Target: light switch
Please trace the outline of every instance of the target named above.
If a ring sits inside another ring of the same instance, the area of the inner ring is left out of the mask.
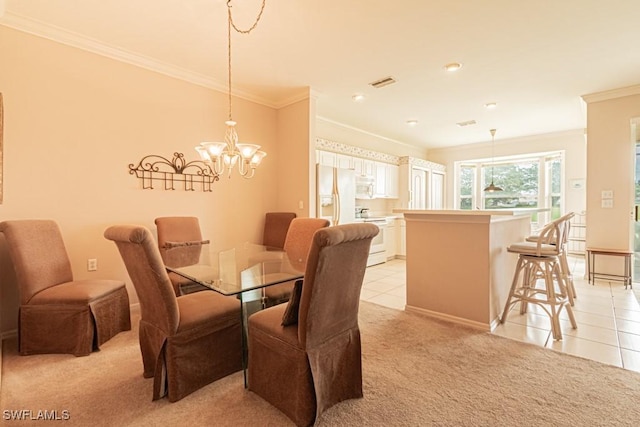
[[[604,199],[613,199],[613,190],[603,190],[601,193],[601,198]]]
[[[613,208],[613,199],[602,199],[602,208]]]

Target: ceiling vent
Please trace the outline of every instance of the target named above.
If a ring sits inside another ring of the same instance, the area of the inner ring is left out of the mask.
[[[458,127],[464,127],[477,124],[475,120],[467,120],[469,121],[465,121],[456,123]]]
[[[391,84],[396,83],[396,81],[393,77],[389,76],[379,80],[369,83],[372,87],[376,88],[380,88]]]

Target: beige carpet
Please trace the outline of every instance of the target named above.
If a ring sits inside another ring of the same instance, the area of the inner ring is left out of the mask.
[[[363,302],[359,311],[363,341],[364,398],[341,403],[323,414],[317,425],[322,426],[516,426],[612,426],[637,425],[640,418],[640,374],[412,314],[393,310]],[[141,361],[137,344],[137,329],[119,335],[103,346],[102,350],[87,357],[77,358],[65,355],[17,356],[15,339],[5,342],[0,403],[3,420],[0,424],[17,426],[54,424],[68,426],[270,426],[291,425],[288,419],[257,396],[243,388],[242,373],[237,373],[208,386],[174,404],[164,400],[151,403],[152,381],[143,379]],[[3,419],[9,410],[31,410],[34,417],[40,411],[69,411],[70,422],[10,422]]]

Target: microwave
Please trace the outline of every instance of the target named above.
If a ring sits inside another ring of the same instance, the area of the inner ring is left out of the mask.
[[[367,176],[356,176],[356,199],[370,199],[374,198],[374,178]]]

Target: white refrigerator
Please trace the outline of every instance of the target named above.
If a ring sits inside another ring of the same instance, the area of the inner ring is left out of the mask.
[[[337,225],[351,223],[355,222],[355,193],[356,187],[355,174],[355,170],[337,168],[321,165],[317,165],[317,217],[328,219],[332,225]]]

